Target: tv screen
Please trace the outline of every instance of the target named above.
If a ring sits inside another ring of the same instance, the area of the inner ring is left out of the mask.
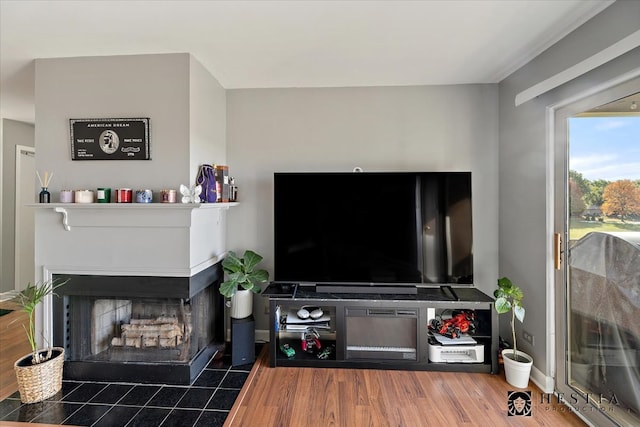
[[[473,279],[471,172],[356,172],[352,173],[274,173],[274,280],[281,283],[395,285],[473,285]]]

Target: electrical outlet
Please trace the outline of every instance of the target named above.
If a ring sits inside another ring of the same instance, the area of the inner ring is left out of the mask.
[[[531,344],[533,347],[534,343],[534,336],[529,332],[525,330],[523,330],[523,339],[527,342]]]

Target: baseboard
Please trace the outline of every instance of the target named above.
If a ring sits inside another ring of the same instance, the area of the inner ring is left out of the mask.
[[[270,340],[270,334],[269,330],[256,330],[255,333],[255,340],[257,343],[264,342],[269,342]]]
[[[532,366],[531,371],[530,377],[532,382],[541,389],[542,392],[547,393],[554,393],[554,381],[553,377],[546,376],[545,374],[534,366]]]
[[[547,393],[551,394],[555,392],[555,382],[553,377],[546,376],[539,370],[533,366],[532,367],[530,378],[533,383],[540,388],[543,393]],[[565,405],[589,427],[595,427],[593,423],[585,417],[581,410],[576,410],[572,406],[565,402]]]

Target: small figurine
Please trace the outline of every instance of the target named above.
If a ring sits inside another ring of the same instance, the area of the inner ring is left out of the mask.
[[[199,197],[202,191],[201,185],[197,185],[189,187],[185,185],[181,184],[180,187],[180,192],[182,195],[182,203],[199,203],[200,199]]]
[[[317,358],[321,360],[325,360],[329,358],[331,355],[335,353],[335,344],[334,346],[333,344],[323,348],[317,355]]]
[[[302,333],[301,340],[301,344],[302,350],[308,353],[313,353],[321,349],[321,343],[319,339],[319,333],[313,328],[307,328],[307,330]]]
[[[285,343],[284,344],[280,344],[280,348],[281,352],[287,356],[289,358],[291,358],[295,356],[295,351],[289,344]]]
[[[454,311],[451,318],[445,319],[440,318],[432,319],[428,325],[428,329],[429,329],[439,334],[449,338],[460,338],[462,334],[469,332],[473,333],[476,329],[476,315],[474,310],[463,310],[459,311]]]

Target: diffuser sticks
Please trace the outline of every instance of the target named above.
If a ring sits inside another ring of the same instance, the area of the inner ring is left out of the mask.
[[[38,171],[35,171],[41,186],[41,191],[39,194],[39,203],[50,203],[50,194],[48,188],[50,182],[53,176],[53,173],[49,174],[49,172],[45,170],[44,177],[44,181]]]

